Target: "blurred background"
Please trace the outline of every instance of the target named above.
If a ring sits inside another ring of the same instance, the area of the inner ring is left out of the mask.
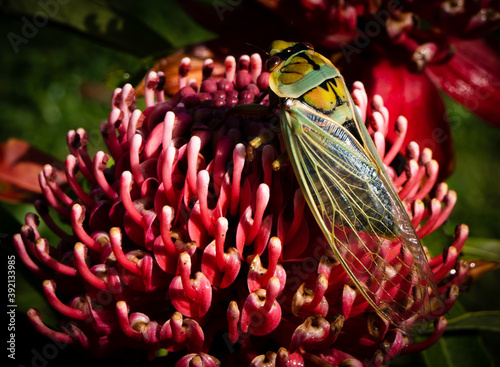
[[[263,2],[223,1],[199,2],[189,1],[182,6],[174,0],[160,2],[148,1],[143,2],[67,1],[0,1],[0,142],[5,144],[12,138],[21,139],[35,149],[47,153],[62,162],[67,154],[66,131],[82,127],[89,132],[90,152],[105,149],[99,131],[100,122],[108,118],[112,89],[129,82],[136,86],[158,59],[171,55],[180,50],[191,52],[189,46],[204,43],[216,57],[223,59],[227,51],[236,56],[258,52],[265,58],[264,51],[274,38],[308,40],[300,28],[289,28],[291,21],[272,12]],[[456,225],[464,223],[471,229],[464,253],[471,259],[488,259],[487,267],[495,267],[491,260],[499,261],[500,221],[500,105],[497,105],[497,119],[487,122],[441,91],[439,95],[444,102],[449,119],[454,155],[447,160],[454,166],[446,180],[450,188],[457,192],[458,201],[443,231],[424,241],[430,247],[449,243]],[[478,324],[446,333],[439,343],[420,357],[402,358],[389,364],[396,366],[444,366],[499,365],[500,322],[496,323]],[[16,285],[18,353],[27,365],[33,362],[33,351],[46,345],[47,340],[37,335],[24,317],[27,308],[37,306],[47,317],[47,324],[56,326],[57,315],[45,302],[39,282],[25,270],[20,260],[16,265]],[[479,277],[469,289],[461,294],[456,307],[450,314],[450,318],[469,312],[497,311],[500,321],[500,270],[492,270]],[[0,188],[4,200],[0,204],[0,237],[3,260],[12,253],[11,236],[18,232],[26,213],[33,210],[29,196],[14,194],[2,181]],[[51,362],[76,361],[74,351],[61,350],[61,354]],[[219,18],[202,20],[207,15],[202,6],[214,8]],[[498,40],[498,30],[492,29],[488,39]],[[241,15],[257,13],[258,19]],[[172,70],[176,72],[177,65],[171,62]],[[51,234],[46,230],[43,235],[50,238]],[[446,362],[437,363],[446,355]]]

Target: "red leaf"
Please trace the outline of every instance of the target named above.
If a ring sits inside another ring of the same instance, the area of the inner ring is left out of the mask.
[[[41,191],[38,180],[38,175],[45,164],[51,164],[55,166],[62,165],[58,160],[32,146],[27,142],[15,138],[11,138],[5,143],[0,143],[0,200],[13,203],[24,202],[31,202],[40,197]],[[58,175],[57,179],[60,184],[64,184],[67,181],[63,171],[58,171]]]

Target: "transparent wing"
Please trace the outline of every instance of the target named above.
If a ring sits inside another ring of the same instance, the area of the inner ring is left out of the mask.
[[[314,110],[294,99],[282,113],[282,132],[299,184],[316,219],[341,264],[361,293],[380,315],[402,329],[414,333],[414,322],[419,323],[433,321],[424,319],[430,314],[430,289],[438,296],[437,287],[423,249],[407,214],[381,162],[374,157],[370,149],[362,145],[346,128],[325,116],[316,112],[314,120],[310,118]]]

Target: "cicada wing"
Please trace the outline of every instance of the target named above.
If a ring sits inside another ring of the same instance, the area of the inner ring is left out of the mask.
[[[317,114],[314,122],[309,117],[312,109],[297,100],[282,113],[282,133],[297,178],[311,211],[341,264],[359,291],[380,315],[402,329],[412,331],[407,320],[414,318],[420,321],[429,314],[430,300],[427,284],[432,286],[432,273],[412,224],[387,175],[383,165],[341,125],[321,114]],[[327,133],[323,127],[331,123]]]
[[[424,287],[423,293],[427,298],[431,293],[436,302],[439,309],[447,310],[439,292],[437,283],[420,240],[404,206],[389,176],[373,142],[354,105],[351,98],[349,106],[355,118],[355,124],[358,131],[363,142],[364,150],[370,158],[380,169],[379,176],[390,195],[391,201],[394,211],[398,213],[395,224],[396,236],[401,243],[405,251],[409,251],[415,265],[416,271],[416,275],[420,282],[420,288]],[[422,304],[421,312],[429,312],[421,315],[423,318],[427,317],[429,322],[433,320],[429,318],[431,306],[430,300]],[[343,81],[344,87],[346,83]]]

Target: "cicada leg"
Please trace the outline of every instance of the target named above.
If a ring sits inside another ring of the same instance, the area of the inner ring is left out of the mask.
[[[284,151],[273,161],[272,166],[273,170],[276,171],[277,171],[284,167],[289,166],[290,162],[288,154],[286,151]]]
[[[275,110],[274,108],[268,106],[257,104],[246,104],[242,105],[238,105],[230,109],[228,112],[231,115],[238,116],[261,117],[273,115]],[[255,150],[262,145],[272,140],[276,134],[276,133],[280,131],[279,122],[278,124],[279,119],[276,115],[276,123],[275,127],[268,129],[263,130],[259,135],[250,141],[247,150],[247,155],[250,161],[252,161],[254,156],[254,150]]]
[[[252,161],[254,157],[254,150],[255,150],[259,147],[267,142],[271,141],[274,137],[275,136],[275,132],[271,129],[265,129],[263,132],[249,142],[247,149],[247,155],[250,161]]]

